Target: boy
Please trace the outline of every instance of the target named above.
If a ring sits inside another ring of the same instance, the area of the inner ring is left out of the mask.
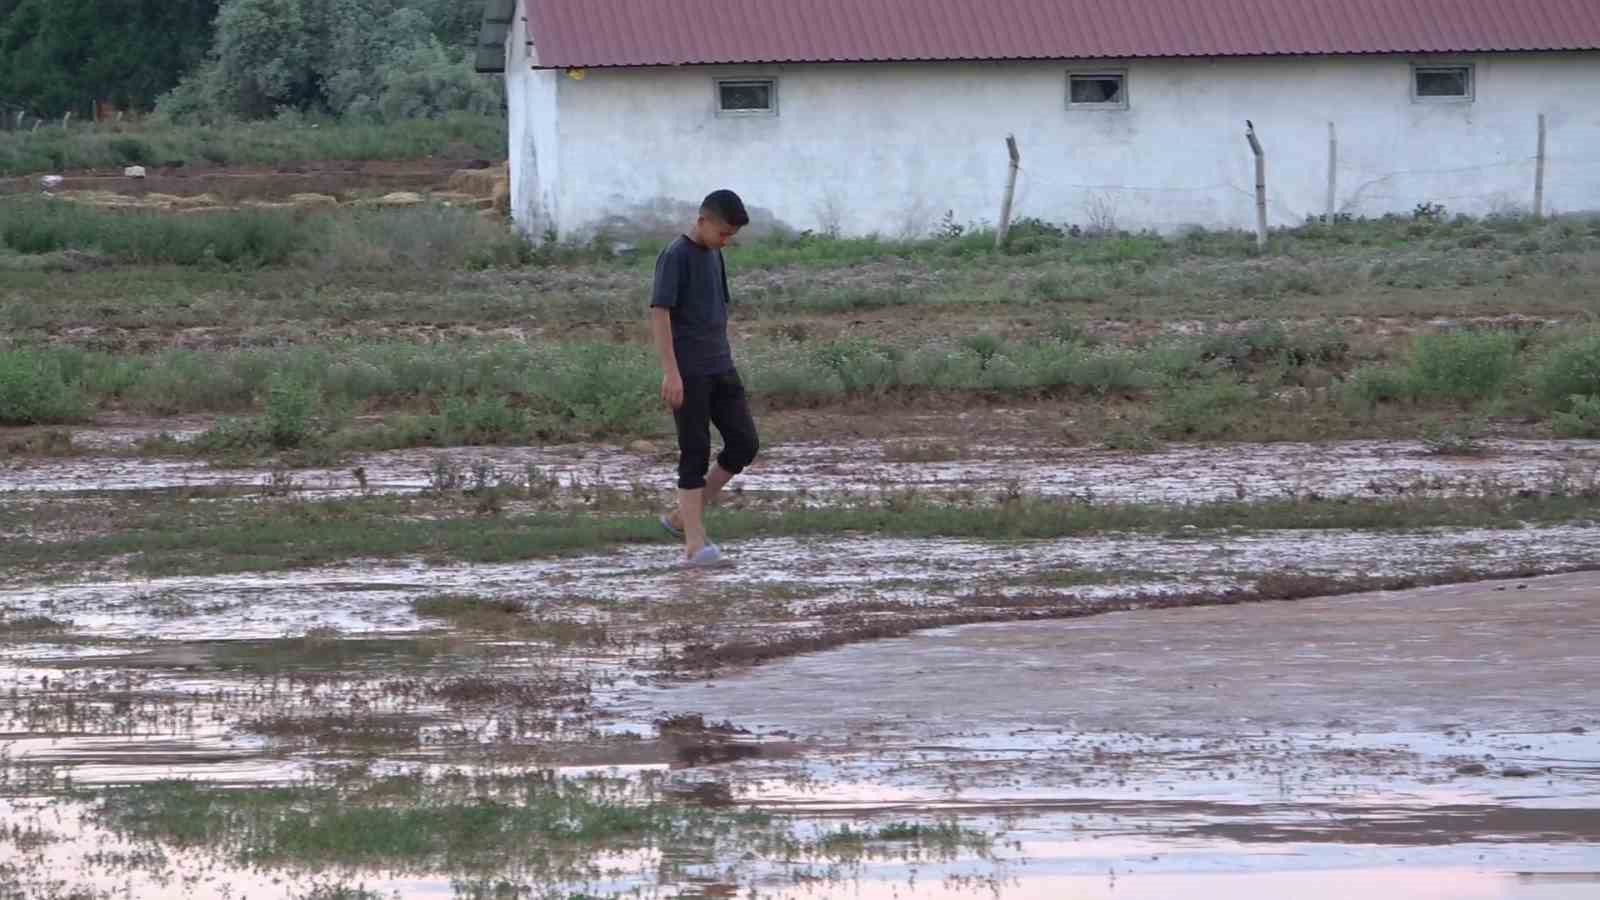
[[[721,550],[706,539],[703,511],[713,505],[723,487],[753,461],[759,448],[758,436],[734,362],[727,335],[728,285],[721,250],[750,219],[740,198],[730,190],[718,190],[704,199],[695,226],[665,249],[657,260],[651,299],[651,331],[663,372],[661,397],[673,412],[680,450],[678,473],[679,500],[677,512],[661,516],[662,525],[685,544],[685,565],[696,569],[723,562]],[[708,474],[711,424],[721,433],[725,446]]]

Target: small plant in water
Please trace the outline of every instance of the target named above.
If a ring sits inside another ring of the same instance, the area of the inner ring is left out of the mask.
[[[430,492],[436,494],[456,493],[462,490],[466,483],[466,474],[459,463],[449,457],[441,456],[434,459],[428,472]]]
[[[1449,456],[1479,456],[1487,453],[1488,449],[1482,442],[1484,424],[1477,419],[1450,423],[1434,421],[1425,425],[1421,439],[1425,449],[1430,455]]]

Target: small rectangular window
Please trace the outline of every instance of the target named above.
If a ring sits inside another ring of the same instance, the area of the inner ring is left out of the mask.
[[[1070,73],[1068,77],[1068,107],[1076,109],[1128,109],[1126,73],[1121,71],[1101,71],[1097,72]]]
[[[721,80],[716,83],[718,98],[718,113],[724,115],[777,115],[777,89],[775,80],[763,79],[759,80]]]
[[[1414,66],[1413,71],[1414,98],[1421,101],[1442,100],[1471,100],[1473,96],[1473,68],[1469,65]]]

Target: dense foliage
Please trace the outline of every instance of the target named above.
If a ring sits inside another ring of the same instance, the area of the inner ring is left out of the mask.
[[[178,121],[211,122],[292,114],[329,114],[377,121],[432,116],[454,110],[493,111],[500,101],[496,82],[472,73],[468,52],[482,6],[471,0],[0,0],[0,107],[51,118],[70,110],[86,115],[95,101],[108,101],[121,108],[152,109]]]
[[[0,0],[0,106],[53,117],[73,109],[85,114],[93,100],[111,101],[121,107],[146,107],[203,60],[212,43],[211,30],[221,0]]]

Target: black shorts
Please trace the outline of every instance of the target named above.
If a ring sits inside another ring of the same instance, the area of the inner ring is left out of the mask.
[[[724,448],[717,458],[718,465],[731,474],[739,474],[753,461],[759,449],[759,438],[748,405],[746,394],[737,371],[718,375],[683,377],[684,389],[683,405],[673,412],[680,452],[678,485],[680,489],[693,490],[704,488],[710,463],[710,426],[715,425],[724,442]]]

